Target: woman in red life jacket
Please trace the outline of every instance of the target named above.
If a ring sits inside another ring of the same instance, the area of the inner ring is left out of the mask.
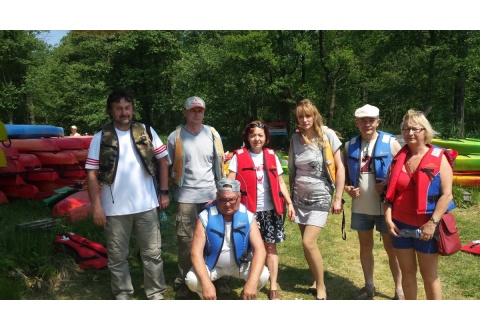
[[[388,177],[388,186],[385,199],[385,217],[387,225],[392,236],[392,242],[402,273],[402,284],[406,300],[416,299],[418,290],[416,277],[417,269],[417,260],[422,278],[427,299],[442,299],[441,285],[437,270],[438,264],[437,241],[434,236],[438,224],[444,213],[454,208],[452,192],[453,176],[453,161],[449,153],[444,149],[431,145],[432,138],[437,134],[421,111],[409,110],[403,118],[401,129],[406,144],[397,154],[392,161]],[[420,237],[404,237],[399,234],[401,229],[421,229]]]
[[[244,128],[242,136],[245,147],[236,150],[229,164],[229,178],[238,180],[241,184],[242,202],[251,212],[255,213],[267,253],[266,260],[266,265],[270,272],[270,285],[269,300],[280,300],[277,283],[279,259],[276,247],[277,243],[283,242],[286,238],[282,216],[284,212],[284,201],[288,206],[287,212],[290,219],[294,218],[295,212],[285,183],[282,176],[283,170],[274,150],[266,147],[270,140],[270,136],[268,128],[265,124],[259,121],[253,121]]]
[[[327,292],[324,281],[324,270],[322,256],[317,243],[322,228],[326,225],[327,217],[330,211],[334,214],[340,214],[343,208],[342,201],[345,179],[345,171],[341,149],[342,143],[334,131],[323,124],[323,119],[315,105],[310,100],[306,99],[296,104],[295,117],[299,132],[292,135],[289,152],[289,161],[290,189],[295,209],[295,221],[299,227],[302,238],[302,243],[304,254],[313,276],[314,282],[309,291],[313,293],[316,299],[320,300],[327,299]]]

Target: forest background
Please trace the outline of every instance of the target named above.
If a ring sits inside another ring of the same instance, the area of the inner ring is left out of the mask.
[[[94,134],[108,119],[105,109],[105,99],[113,87],[126,86],[136,95],[136,120],[151,124],[159,134],[166,135],[183,122],[181,111],[185,98],[194,95],[202,97],[207,105],[205,122],[215,127],[223,137],[226,150],[233,150],[241,144],[241,130],[247,122],[258,119],[268,122],[286,122],[289,135],[295,128],[293,113],[295,103],[307,97],[315,103],[324,117],[326,124],[347,138],[357,132],[353,122],[355,109],[367,103],[377,106],[381,109],[382,129],[398,135],[402,116],[411,108],[424,111],[441,137],[479,137],[480,89],[480,31],[460,30],[221,30],[72,30],[54,47],[39,39],[41,30],[0,30],[0,118],[4,123],[25,124],[45,124],[63,127],[68,135],[70,125],[75,124],[81,134]],[[272,147],[284,149],[288,146],[288,136],[274,139]]]

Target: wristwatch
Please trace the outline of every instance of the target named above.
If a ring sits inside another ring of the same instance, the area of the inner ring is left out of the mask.
[[[436,225],[441,221],[438,219],[436,219],[432,217],[430,220],[432,220],[435,225],[436,223]]]
[[[168,195],[169,194],[169,190],[159,190],[160,194],[164,195]]]

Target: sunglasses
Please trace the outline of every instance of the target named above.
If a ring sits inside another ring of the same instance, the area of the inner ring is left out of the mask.
[[[250,124],[247,126],[249,129],[257,127],[260,128],[264,128],[265,126],[265,124],[261,123],[254,123]]]

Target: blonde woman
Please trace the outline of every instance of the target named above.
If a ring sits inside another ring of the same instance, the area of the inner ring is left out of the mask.
[[[437,134],[421,111],[409,110],[403,118],[401,129],[406,144],[397,154],[392,161],[388,181],[388,186],[385,199],[385,218],[389,231],[392,236],[392,242],[402,273],[402,283],[405,299],[412,300],[417,298],[417,285],[416,276],[418,263],[427,299],[442,299],[441,285],[437,270],[438,264],[437,240],[433,238],[443,214],[454,208],[452,191],[453,179],[453,160],[447,150],[431,145],[432,138]],[[420,237],[404,237],[399,234],[401,229],[421,229]]]
[[[305,99],[296,104],[295,115],[296,124],[299,132],[292,135],[289,152],[290,191],[295,211],[295,221],[299,227],[302,238],[302,243],[304,254],[314,279],[314,285],[310,288],[316,299],[321,300],[327,299],[327,290],[324,283],[324,270],[322,256],[317,244],[318,238],[322,229],[325,225],[330,211],[335,214],[340,214],[343,208],[342,200],[345,178],[345,171],[340,148],[342,144],[336,133],[331,129],[323,125],[323,119],[315,105],[309,99]]]

